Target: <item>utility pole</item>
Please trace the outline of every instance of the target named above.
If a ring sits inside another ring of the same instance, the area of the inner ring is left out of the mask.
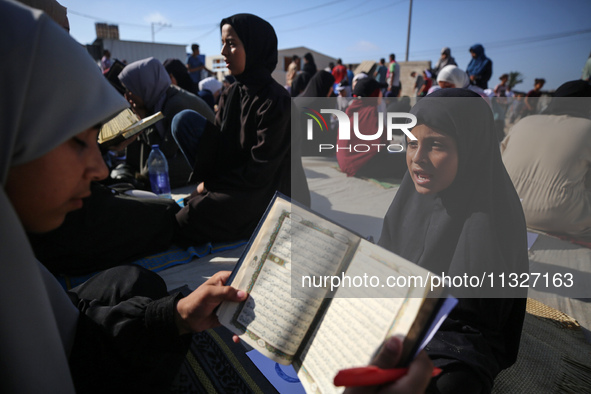
[[[411,28],[412,10],[413,0],[410,0],[409,13],[408,24],[407,37],[406,50],[405,61],[408,62],[409,58],[409,50],[410,38]]]
[[[155,33],[165,28],[166,27],[172,27],[172,25],[167,23],[157,22],[152,22],[151,24],[152,40],[153,44],[155,41]],[[159,25],[159,29],[157,30],[155,30],[155,25]]]

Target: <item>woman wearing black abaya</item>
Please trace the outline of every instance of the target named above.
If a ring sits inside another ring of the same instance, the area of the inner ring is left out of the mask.
[[[214,126],[194,112],[182,112],[173,119],[173,134],[185,156],[193,168],[193,178],[199,185],[186,206],[176,215],[181,231],[181,242],[196,243],[227,241],[249,238],[276,190],[291,196],[291,147],[290,124],[291,116],[290,97],[286,90],[270,76],[277,63],[277,39],[273,27],[261,18],[250,14],[238,14],[221,20],[222,51],[227,67],[236,80],[221,96]],[[308,191],[299,157],[294,160],[293,180],[298,192]]]
[[[317,68],[312,54],[307,52],[304,56],[304,64],[302,68],[302,72],[297,75],[292,84],[291,91],[291,96],[294,97],[299,96],[306,88],[311,80],[317,73]]]
[[[446,89],[437,91],[418,102],[411,111],[418,119],[418,123],[411,131],[419,140],[408,142],[407,163],[409,169],[386,216],[379,244],[439,275],[443,273],[450,276],[493,274],[527,272],[528,266],[526,228],[520,201],[503,165],[495,135],[492,113],[486,102],[474,93],[463,89]],[[430,386],[431,392],[459,392],[482,393],[490,392],[495,377],[500,371],[514,363],[517,355],[525,308],[525,298],[474,298],[507,296],[493,291],[502,290],[498,282],[494,288],[486,285],[477,292],[460,293],[473,298],[460,298],[459,303],[426,348],[434,364],[445,371]],[[455,288],[451,292],[457,294],[462,290]],[[509,296],[522,296],[518,293]]]
[[[304,91],[297,96],[300,97],[323,97],[329,97],[332,91],[332,88],[334,84],[334,76],[330,73],[326,71],[322,70],[316,73],[310,80],[307,85]]]
[[[298,95],[294,102],[298,107],[297,112],[300,116],[299,122],[295,125],[294,130],[298,130],[297,134],[301,139],[301,152],[303,156],[334,156],[334,149],[327,150],[322,152],[319,151],[319,144],[327,144],[336,145],[337,135],[337,131],[330,128],[332,122],[328,121],[328,130],[315,134],[313,140],[307,140],[306,135],[307,126],[306,122],[309,118],[306,114],[305,108],[312,108],[318,111],[322,108],[335,108],[335,102],[330,102],[326,99],[332,92],[334,82],[334,78],[331,73],[323,70],[317,72],[309,81],[304,91]],[[327,122],[330,117],[326,115]]]

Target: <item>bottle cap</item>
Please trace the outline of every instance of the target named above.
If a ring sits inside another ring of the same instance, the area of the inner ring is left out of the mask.
[[[154,144],[153,146],[152,144],[152,148],[159,148],[159,145],[158,144]]]

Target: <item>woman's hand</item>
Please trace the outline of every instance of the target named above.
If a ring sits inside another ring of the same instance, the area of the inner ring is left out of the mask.
[[[433,366],[425,351],[421,351],[415,359],[410,363],[408,373],[396,381],[385,385],[377,386],[363,386],[345,389],[345,394],[388,393],[389,394],[424,393],[430,381],[433,370]],[[377,366],[383,369],[395,368],[400,358],[402,351],[402,344],[399,339],[391,336],[386,342],[378,354],[370,364]]]
[[[193,198],[203,193],[205,189],[204,182],[201,182],[196,188],[190,195],[190,198]]]
[[[108,149],[111,151],[117,152],[122,151],[129,145],[133,142],[137,140],[137,138],[144,132],[142,129],[142,131],[127,139],[126,139],[117,145],[110,146]]]
[[[231,273],[230,271],[222,271],[217,273],[194,291],[188,296],[178,301],[176,308],[175,319],[180,335],[192,332],[199,332],[211,328],[219,326],[220,324],[213,310],[224,301],[230,301],[237,302],[244,301],[247,297],[246,293],[225,285]]]
[[[142,119],[150,115],[151,115],[148,110],[145,106],[143,100],[138,96],[127,90],[124,96],[129,103],[133,111]]]

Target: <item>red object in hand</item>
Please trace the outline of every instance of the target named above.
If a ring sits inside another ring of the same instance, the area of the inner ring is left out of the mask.
[[[382,369],[375,366],[368,366],[366,367],[362,367],[346,369],[339,371],[334,379],[334,386],[341,386],[350,387],[379,385],[395,381],[407,374],[409,368]],[[433,369],[432,378],[440,374],[442,370],[438,367]]]

